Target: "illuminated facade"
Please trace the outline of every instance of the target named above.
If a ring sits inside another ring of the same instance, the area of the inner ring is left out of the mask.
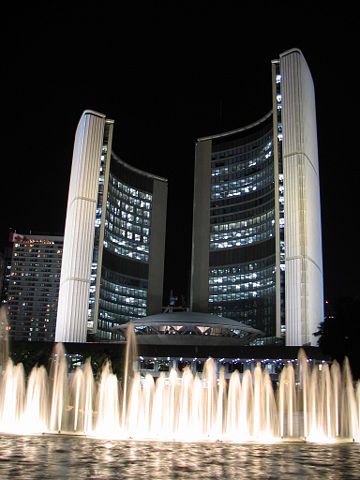
[[[56,341],[85,342],[89,332],[96,340],[115,341],[124,338],[118,326],[133,319],[160,312],[162,305],[163,274],[167,193],[167,181],[126,164],[111,149],[114,122],[103,115],[92,111],[84,111],[76,133],[66,219],[63,261],[62,265],[56,333]]]
[[[16,340],[39,341],[54,341],[61,265],[63,246],[63,237],[57,236],[26,235],[14,234],[11,237],[13,247],[12,249],[11,264],[7,295],[9,331],[10,339]]]
[[[248,126],[229,132],[199,139],[196,147],[193,230],[191,306],[193,311],[210,312],[237,320],[264,332],[265,336],[260,343],[285,343],[290,346],[316,344],[314,334],[323,318],[323,286],[320,200],[314,87],[309,69],[301,52],[296,49],[280,54],[280,59],[272,62],[273,109],[260,120]]]

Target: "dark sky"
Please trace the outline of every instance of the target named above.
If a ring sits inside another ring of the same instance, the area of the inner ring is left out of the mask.
[[[275,2],[273,8],[254,1],[256,8],[244,8],[244,2],[229,3],[220,8],[209,2],[131,2],[132,10],[111,9],[104,1],[101,6],[67,9],[59,2],[49,2],[51,6],[39,8],[33,3],[31,8],[18,8],[2,16],[1,34],[2,126],[1,130],[2,162],[0,248],[6,246],[10,227],[21,233],[63,233],[67,195],[75,130],[83,109],[94,109],[115,120],[113,150],[128,163],[169,179],[169,188],[165,274],[165,303],[171,287],[179,295],[186,295],[190,276],[190,266],[194,149],[196,138],[244,126],[260,118],[271,109],[271,60],[287,49],[296,47],[302,50],[312,73],[316,91],[322,208],[325,297],[332,301],[345,295],[355,296],[359,293],[357,224],[358,154],[358,129],[351,119],[358,108],[359,93],[357,68],[359,23],[355,12],[307,7],[305,2],[289,10],[288,3]]]

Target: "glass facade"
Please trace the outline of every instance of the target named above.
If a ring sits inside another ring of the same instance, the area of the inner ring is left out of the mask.
[[[282,156],[282,143],[283,139],[282,116],[282,103],[281,84],[282,76],[280,72],[280,66],[279,62],[274,62],[275,68],[276,107],[276,116],[277,134],[276,138],[277,146],[278,181],[279,197],[279,233],[280,260],[279,264],[280,268],[280,320],[281,336],[284,337],[286,333],[285,314],[285,236],[284,231],[285,223],[284,204],[285,206],[284,191],[284,180]]]
[[[152,196],[150,193],[144,192],[125,184],[110,173],[107,207],[105,225],[105,235],[104,246],[110,251],[116,254],[145,262],[149,262],[149,244],[151,216],[151,206]]]
[[[90,315],[97,315],[96,339],[112,341],[123,340],[123,332],[117,328],[122,324],[147,315],[148,297],[148,274],[150,250],[150,239],[152,204],[152,182],[141,179],[141,174],[127,167],[124,163],[120,164],[112,156],[108,176],[106,203],[105,212],[100,209],[103,204],[103,194],[99,200],[95,228],[95,242],[93,267],[90,290],[89,327],[93,326]],[[101,275],[98,284],[99,292],[96,296],[96,285],[98,258],[98,247],[96,242],[100,237],[99,231],[102,219],[104,223],[104,228],[102,248]],[[104,185],[102,173],[105,165],[100,169],[99,184],[99,191],[103,192]],[[108,145],[104,144],[102,160],[105,162]],[[98,306],[95,311],[95,302]]]
[[[103,267],[100,290],[99,307],[99,317],[98,321],[97,338],[105,340],[120,340],[124,338],[123,334],[116,330],[118,326],[134,319],[146,316],[148,285],[147,279],[137,279],[111,271]]]
[[[104,141],[102,146],[100,164],[98,184],[98,193],[96,211],[93,256],[92,260],[90,282],[89,300],[88,321],[88,329],[93,329],[94,326],[96,282],[98,270],[99,255],[100,233],[104,189],[106,164],[106,159],[108,151],[109,131],[110,125],[105,123]]]
[[[212,139],[211,170],[210,221],[209,256],[209,312],[240,321],[265,333],[265,341],[272,341],[276,334],[276,303],[275,208],[275,199],[273,129],[272,116],[268,115],[263,122],[254,127],[231,134]]]

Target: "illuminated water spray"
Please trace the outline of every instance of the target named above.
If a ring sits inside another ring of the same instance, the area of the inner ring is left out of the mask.
[[[201,375],[195,374],[187,367],[181,372],[173,368],[166,377],[163,371],[156,380],[149,374],[142,378],[137,367],[137,356],[134,329],[130,326],[127,333],[127,343],[124,373],[121,383],[112,371],[110,363],[104,363],[99,379],[95,382],[89,359],[73,372],[69,373],[62,344],[55,346],[49,375],[43,366],[33,368],[26,380],[22,364],[14,365],[11,359],[7,359],[0,378],[0,431],[14,434],[71,433],[97,437],[196,441],[201,440],[219,440],[239,442],[251,440],[266,442],[293,438],[319,442],[330,442],[342,440],[360,441],[360,385],[354,386],[349,365],[346,361],[342,370],[335,361],[330,368],[324,363],[321,369],[316,365],[310,365],[303,351],[299,352],[297,368],[290,363],[283,367],[275,391],[267,369],[257,365],[253,371],[247,370],[242,374],[235,370],[227,381],[224,370],[216,371],[216,363],[211,358],[206,361]]]

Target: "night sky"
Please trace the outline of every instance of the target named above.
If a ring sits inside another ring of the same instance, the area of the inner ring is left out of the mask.
[[[351,120],[358,108],[359,92],[357,66],[359,21],[355,12],[307,7],[305,2],[289,10],[288,3],[274,2],[274,9],[255,1],[256,8],[243,8],[244,2],[230,3],[220,8],[206,2],[142,2],[130,2],[132,9],[113,9],[104,1],[102,6],[68,10],[58,1],[47,7],[17,8],[2,16],[1,36],[2,126],[1,131],[2,159],[0,248],[6,246],[10,227],[20,233],[63,234],[74,137],[78,121],[84,109],[96,110],[115,120],[113,149],[126,163],[169,179],[164,300],[166,304],[171,287],[177,295],[187,297],[190,274],[194,149],[196,138],[244,126],[260,118],[271,109],[271,60],[279,57],[280,53],[294,47],[301,49],[309,65],[314,80],[317,106],[318,138],[321,184],[325,296],[331,302],[346,295],[355,296],[359,293],[357,224],[358,220],[358,123]]]

